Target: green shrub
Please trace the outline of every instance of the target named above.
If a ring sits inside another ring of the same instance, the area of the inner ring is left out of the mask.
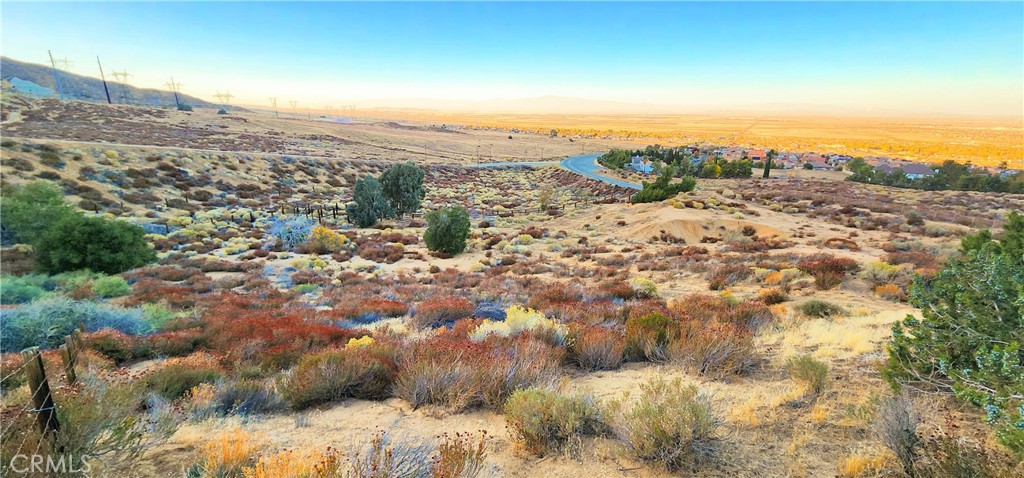
[[[975,244],[960,257],[950,259],[932,279],[916,277],[910,287],[909,303],[922,310],[922,320],[910,315],[893,326],[893,335],[889,345],[889,361],[882,374],[894,385],[914,384],[915,388],[923,388],[953,394],[985,409],[988,422],[995,426],[998,439],[1018,455],[1024,455],[1024,377],[1024,350],[1021,345],[1024,322],[1024,252],[1020,249],[1024,241],[1024,217],[1012,213],[1001,241]]]
[[[158,368],[148,373],[145,378],[145,383],[156,393],[170,401],[181,397],[198,385],[205,383],[213,383],[222,378],[222,372],[215,368],[182,362],[176,362]]]
[[[179,313],[169,308],[163,304],[156,304],[148,303],[142,305],[142,319],[148,325],[149,329],[155,331],[162,330],[164,324],[173,319],[179,317]]]
[[[829,318],[846,314],[845,310],[838,306],[829,302],[815,299],[813,299],[801,304],[797,307],[800,312],[810,317],[823,318]]]
[[[74,215],[62,219],[44,232],[36,245],[36,256],[37,266],[44,271],[52,273],[85,269],[111,274],[117,274],[132,268],[146,264],[156,259],[155,252],[148,247],[141,227],[120,221]]]
[[[43,287],[47,276],[36,275],[16,276],[4,275],[0,277],[0,304],[18,304],[32,301],[46,293],[46,291]]]
[[[557,392],[543,389],[531,388],[516,391],[507,400],[504,407],[505,418],[514,435],[524,446],[527,452],[540,456],[564,449],[565,446],[579,440],[582,436],[598,434],[603,428],[600,410],[590,395],[564,395]]]
[[[242,379],[238,380],[222,380],[215,384],[213,399],[202,407],[194,407],[191,411],[196,418],[204,418],[212,416],[240,415],[244,416],[281,410],[284,406],[284,400],[272,383],[257,379]]]
[[[61,454],[47,457],[55,461],[63,459],[67,463],[77,464],[84,457],[90,460],[102,460],[104,471],[112,476],[127,476],[132,474],[129,469],[137,466],[143,454],[164,442],[173,434],[180,422],[179,418],[166,401],[150,396],[140,382],[114,383],[91,377],[87,387],[75,387],[67,392],[57,389],[55,400],[59,405],[57,409],[60,433],[56,434],[56,448],[62,450]],[[44,445],[40,453],[46,453],[51,448]]]
[[[127,282],[122,276],[104,276],[97,279],[93,282],[93,292],[100,297],[105,298],[111,298],[124,296],[130,294],[132,290],[131,286]]]
[[[74,210],[63,200],[63,192],[54,184],[42,180],[24,185],[8,188],[3,191],[3,199],[0,203],[0,220],[6,233],[12,234],[15,240],[22,243],[33,243],[46,231],[56,224],[69,217],[75,216]]]
[[[425,192],[423,188],[424,171],[412,161],[393,165],[383,172],[380,178],[380,182],[384,196],[387,200],[396,215],[401,215],[417,211],[420,207],[420,203],[425,196]]]
[[[637,399],[631,402],[628,396],[608,403],[613,433],[623,442],[636,458],[665,466],[670,471],[699,466],[711,458],[717,450],[717,431],[721,422],[712,409],[709,397],[699,393],[694,385],[684,385],[679,377],[669,382],[659,377],[640,385]]]
[[[454,255],[464,251],[470,228],[470,222],[466,210],[460,206],[453,206],[432,211],[426,215],[428,226],[424,235],[424,240],[429,250]]]
[[[304,356],[298,365],[282,382],[282,393],[295,409],[303,409],[315,405],[350,398],[381,400],[391,396],[391,390],[395,379],[396,369],[393,359],[395,352],[391,346],[374,344],[360,348],[347,350],[332,350]]]
[[[683,177],[679,183],[669,184],[674,175],[676,170],[672,167],[666,167],[662,171],[658,178],[652,183],[644,182],[642,190],[634,195],[630,200],[633,203],[642,203],[662,201],[680,193],[693,190],[696,185],[696,180],[689,176]]]
[[[395,212],[385,196],[380,182],[371,176],[356,180],[353,196],[353,202],[346,206],[348,221],[359,227],[371,227],[382,219],[395,217]]]
[[[809,355],[802,355],[788,360],[785,367],[791,379],[804,389],[806,395],[813,398],[819,396],[824,390],[828,377],[828,373],[829,369],[828,365],[815,359]]]
[[[631,360],[643,360],[659,362],[667,361],[670,357],[669,348],[670,342],[679,338],[679,325],[675,320],[660,313],[655,312],[646,315],[630,318],[626,323],[626,356]]]

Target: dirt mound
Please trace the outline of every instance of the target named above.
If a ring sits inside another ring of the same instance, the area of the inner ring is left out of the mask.
[[[653,238],[659,238],[663,235],[671,236],[685,240],[687,244],[699,244],[704,237],[710,237],[721,238],[730,232],[741,233],[747,227],[752,228],[757,236],[764,237],[786,237],[786,233],[773,227],[758,223],[744,220],[718,218],[696,212],[671,208],[666,208],[654,212],[653,214],[640,216],[636,223],[624,228],[621,233],[622,238],[645,242]]]

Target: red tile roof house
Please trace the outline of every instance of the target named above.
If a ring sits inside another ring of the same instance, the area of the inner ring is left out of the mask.
[[[766,152],[763,150],[749,150],[746,154],[748,158],[752,161],[763,161],[766,157]]]

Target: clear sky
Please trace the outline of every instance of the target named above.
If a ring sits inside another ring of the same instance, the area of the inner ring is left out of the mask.
[[[511,99],[552,95],[607,101],[695,107],[781,105],[825,105],[839,113],[869,111],[928,114],[1024,115],[1024,2],[986,3],[388,3],[20,3],[2,1],[2,54],[23,61],[47,63],[46,49],[73,61],[72,71],[98,77],[94,56],[100,55],[108,71],[126,69],[137,86],[162,86],[172,74],[186,93],[209,99],[219,90],[231,90],[237,103],[266,104],[270,95],[308,107],[351,103],[367,107],[379,99],[411,98],[457,100]]]

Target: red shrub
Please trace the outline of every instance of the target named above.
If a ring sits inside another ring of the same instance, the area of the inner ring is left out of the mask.
[[[841,257],[837,257],[830,254],[816,254],[804,258],[798,262],[797,266],[800,270],[813,276],[817,287],[821,290],[825,290],[833,288],[839,285],[842,281],[846,273],[856,271],[859,266],[857,261],[849,258]]]
[[[625,338],[621,330],[599,326],[580,326],[573,329],[570,333],[567,340],[568,346],[568,359],[584,370],[608,370],[618,368],[624,358],[625,346]]]
[[[460,319],[470,317],[476,309],[475,304],[464,297],[452,296],[445,297],[430,297],[418,303],[412,320],[418,327],[436,327],[448,323],[453,323]]]
[[[145,277],[138,280],[132,287],[132,293],[125,301],[127,305],[140,305],[146,303],[158,303],[162,302],[173,308],[187,308],[195,306],[197,298],[195,291],[190,287],[175,284],[159,279]]]
[[[149,336],[145,339],[154,355],[163,356],[184,356],[193,352],[199,343],[202,332],[201,330],[194,328],[167,332],[158,333]]]
[[[344,319],[369,319],[375,317],[400,317],[406,314],[409,308],[405,303],[393,300],[375,297],[367,300],[349,299],[345,302],[336,306],[333,310],[332,314]]]

